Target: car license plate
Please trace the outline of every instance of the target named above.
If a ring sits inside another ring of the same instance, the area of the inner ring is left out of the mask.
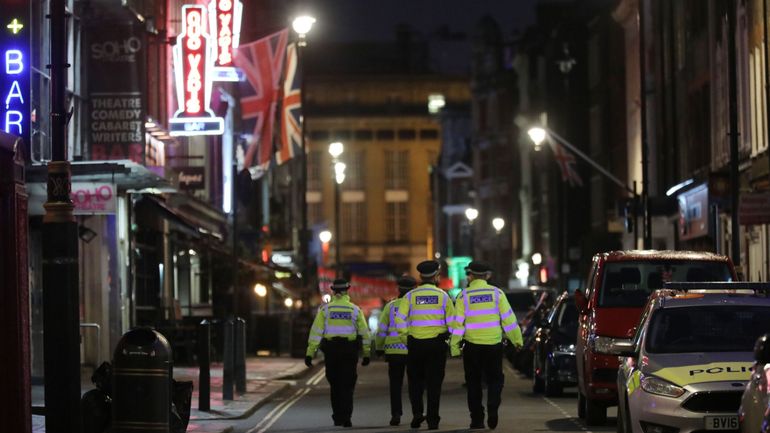
[[[736,430],[739,428],[738,415],[729,415],[727,416],[709,416],[705,417],[705,426],[706,430]]]

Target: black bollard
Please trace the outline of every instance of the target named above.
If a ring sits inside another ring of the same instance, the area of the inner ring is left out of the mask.
[[[242,394],[246,392],[246,376],[245,353],[245,345],[246,341],[245,336],[245,320],[239,317],[235,321],[235,333],[234,356],[235,378],[235,383],[236,391]]]
[[[223,389],[222,387],[223,400],[233,400],[234,398],[233,382],[234,364],[234,321],[230,319],[224,323],[224,339],[223,362]]]
[[[205,319],[199,324],[198,331],[198,352],[199,374],[199,411],[210,411],[210,379],[211,329],[211,325],[209,321]]]

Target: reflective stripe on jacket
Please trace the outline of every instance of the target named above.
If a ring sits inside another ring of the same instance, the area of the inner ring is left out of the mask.
[[[502,342],[503,332],[515,346],[523,346],[523,338],[515,316],[505,295],[499,288],[488,285],[486,281],[478,279],[471,282],[469,286],[457,297],[455,311],[455,321],[452,332],[451,345],[453,353],[459,352],[459,343],[463,340],[476,344],[485,345],[498,344]]]
[[[418,339],[434,338],[442,334],[446,334],[450,329],[454,315],[454,307],[448,294],[432,284],[423,284],[412,290],[405,295],[405,301],[400,304],[395,317],[397,324],[406,324],[406,326],[396,327],[402,343],[406,343],[408,336]]]
[[[369,356],[370,346],[370,339],[368,326],[363,313],[355,304],[351,303],[348,294],[340,295],[338,294],[327,304],[320,307],[310,331],[306,356],[314,356],[318,349],[322,340],[338,337],[354,341],[361,336],[365,356]]]
[[[400,324],[396,322],[396,313],[401,303],[405,302],[405,298],[398,298],[391,301],[384,307],[379,319],[379,326],[375,341],[375,346],[377,350],[382,350],[387,354],[395,354],[404,355],[408,353],[407,346],[401,341],[398,331],[398,327],[406,327],[405,323]]]

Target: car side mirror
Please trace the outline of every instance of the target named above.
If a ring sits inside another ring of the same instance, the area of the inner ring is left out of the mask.
[[[582,314],[586,314],[588,311],[588,301],[583,292],[578,288],[575,292],[574,300],[578,311]]]
[[[609,354],[624,357],[636,357],[636,351],[635,346],[633,340],[627,339],[615,339],[610,345],[608,352]]]

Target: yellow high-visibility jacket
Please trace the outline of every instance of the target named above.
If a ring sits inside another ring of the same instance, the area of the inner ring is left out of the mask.
[[[406,294],[395,315],[397,325],[403,325],[397,328],[401,342],[406,344],[409,336],[418,339],[430,339],[449,332],[454,316],[454,307],[448,294],[432,284],[422,284]]]
[[[523,345],[523,338],[515,316],[505,295],[499,288],[489,285],[486,281],[478,279],[471,282],[469,286],[457,297],[455,309],[455,317],[450,344],[451,353],[454,357],[460,354],[459,343],[464,340],[474,344],[487,345],[501,344],[503,337],[503,331],[513,345],[519,347]]]
[[[399,327],[406,327],[405,323],[400,324],[396,322],[396,313],[401,303],[405,302],[405,298],[401,297],[391,301],[384,307],[379,319],[379,326],[375,341],[375,346],[377,350],[382,350],[389,355],[406,355],[408,351],[407,345],[401,341],[398,331]]]
[[[352,342],[360,337],[362,340],[364,357],[369,356],[370,348],[370,339],[368,325],[363,313],[358,306],[350,302],[348,294],[335,294],[330,302],[320,307],[310,331],[306,356],[314,356],[317,351],[322,340],[337,337],[346,338]]]

